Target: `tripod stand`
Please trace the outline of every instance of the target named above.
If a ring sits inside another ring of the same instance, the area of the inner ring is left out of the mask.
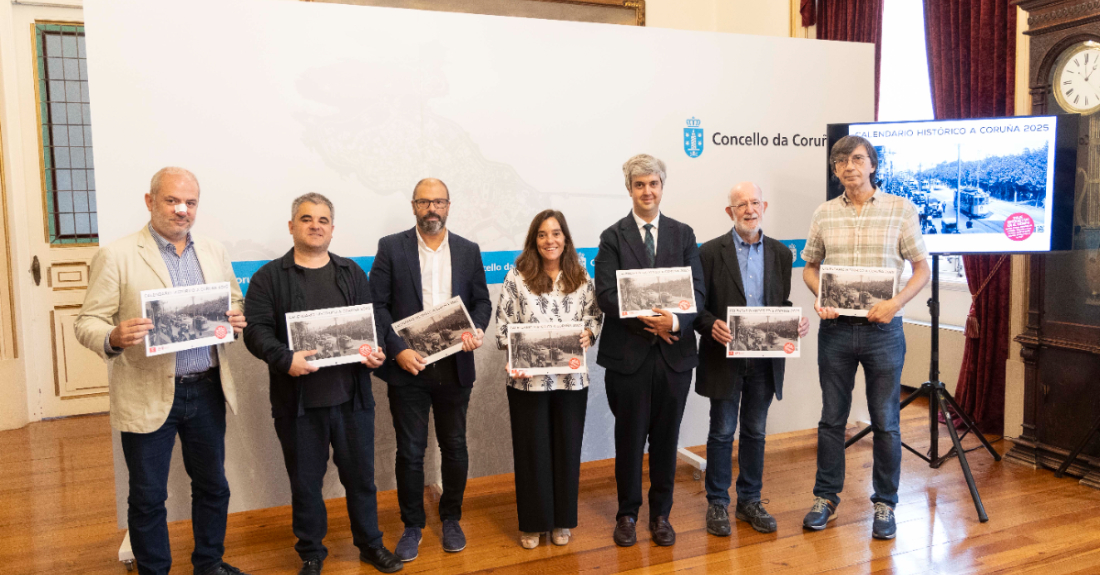
[[[931,352],[929,380],[923,383],[919,389],[901,401],[899,409],[903,409],[919,397],[927,397],[929,401],[929,432],[931,443],[929,455],[924,455],[902,441],[902,446],[929,464],[931,468],[937,469],[947,460],[957,455],[980,521],[987,523],[988,519],[960,440],[972,431],[997,462],[1002,458],[978,430],[973,420],[960,408],[939,378],[939,259],[932,255],[932,296],[928,301],[931,320]],[[939,416],[942,412],[954,447],[941,457],[939,453]],[[863,438],[873,430],[869,425],[844,443],[846,448]],[[966,428],[961,437],[956,430],[954,417],[958,418]]]

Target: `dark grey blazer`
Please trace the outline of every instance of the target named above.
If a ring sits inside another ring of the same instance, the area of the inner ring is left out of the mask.
[[[644,323],[635,318],[620,319],[616,274],[617,270],[641,269],[649,267],[643,240],[631,213],[601,233],[598,253],[594,261],[597,302],[605,317],[597,359],[598,365],[625,375],[637,372],[653,344],[658,346],[668,366],[676,372],[686,372],[698,364],[696,340],[691,330],[697,314],[677,313],[680,325],[679,340],[670,346],[646,331]],[[699,251],[692,227],[660,214],[655,267],[691,267],[696,303],[704,301],[703,272],[699,262]]]
[[[413,376],[399,367],[395,362],[397,354],[408,348],[404,340],[393,331],[392,323],[423,311],[422,287],[418,247],[415,228],[381,238],[370,273],[370,284],[378,333],[384,339],[387,360],[375,373],[388,384],[399,384],[414,380]],[[480,250],[477,244],[448,231],[451,261],[452,296],[459,296],[466,307],[475,326],[485,331],[491,318],[491,304]],[[473,352],[459,352],[456,357],[460,386],[471,387],[476,377]]]
[[[706,299],[694,323],[695,330],[700,334],[699,365],[696,375],[696,392],[705,397],[717,399],[732,399],[740,392],[747,361],[726,358],[726,347],[712,338],[712,326],[716,320],[727,321],[727,306],[747,306],[744,288],[731,231],[707,242],[700,248],[700,258],[706,285]],[[773,307],[792,306],[790,298],[793,255],[783,242],[764,236],[764,305]],[[785,366],[785,358],[766,360],[772,362],[773,381],[776,397],[781,400]]]

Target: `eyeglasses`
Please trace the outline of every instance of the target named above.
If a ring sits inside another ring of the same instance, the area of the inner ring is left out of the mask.
[[[729,206],[735,211],[740,212],[745,210],[745,208],[750,207],[754,210],[759,209],[764,204],[760,201],[755,200],[750,202],[746,202]]]
[[[868,160],[868,157],[863,155],[853,155],[846,159],[835,160],[834,163],[835,167],[840,168],[846,167],[850,163],[856,166],[864,166]]]
[[[430,205],[437,209],[441,209],[447,207],[450,202],[448,199],[437,199],[433,200],[421,199],[417,199],[412,201],[417,209],[425,209]]]

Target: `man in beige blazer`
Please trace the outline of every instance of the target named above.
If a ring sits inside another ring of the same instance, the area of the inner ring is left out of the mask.
[[[119,431],[129,474],[128,521],[131,543],[140,574],[168,574],[171,564],[165,505],[170,461],[177,433],[180,438],[185,468],[192,480],[192,524],[195,543],[192,561],[196,575],[228,575],[242,572],[222,561],[230,490],[224,472],[225,405],[236,412],[236,397],[224,344],[147,357],[143,340],[153,327],[153,320],[142,317],[140,291],[224,282],[231,283],[231,308],[226,317],[237,335],[246,327],[242,296],[225,249],[217,242],[190,234],[198,210],[200,191],[196,177],[186,169],[169,167],[156,172],[145,200],[151,221],[136,232],[100,249],[91,263],[91,280],[83,306],[74,326],[78,341],[107,360],[110,397],[110,422]]]

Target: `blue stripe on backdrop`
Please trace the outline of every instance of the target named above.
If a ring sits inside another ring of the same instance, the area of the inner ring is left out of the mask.
[[[483,252],[482,256],[488,284],[502,284],[507,273],[513,266],[514,262],[520,251],[505,251]],[[235,275],[242,290],[246,294],[251,276],[270,260],[232,262]],[[577,248],[581,261],[587,269],[590,276],[594,274],[594,260],[599,248]],[[805,240],[780,240],[795,252],[794,267],[802,267],[806,264],[801,258],[800,254],[805,245]],[[374,257],[370,255],[350,258],[369,273]]]

